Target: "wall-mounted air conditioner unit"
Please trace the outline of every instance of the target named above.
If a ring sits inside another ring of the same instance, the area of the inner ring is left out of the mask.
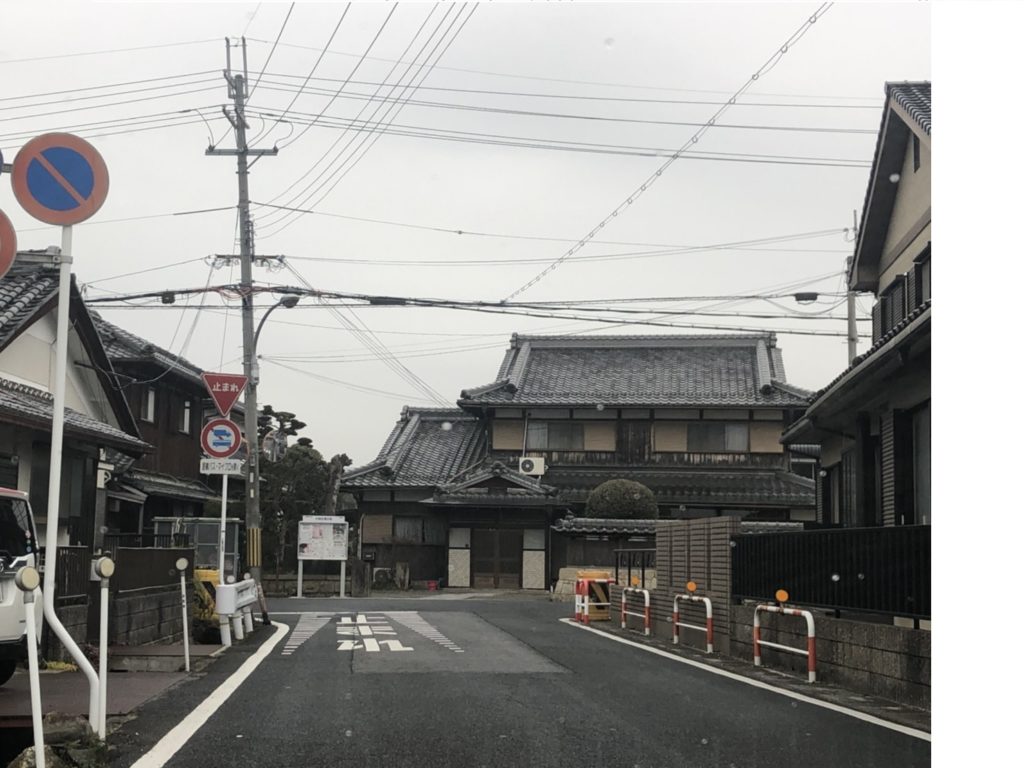
[[[523,474],[534,476],[542,476],[545,472],[545,462],[544,458],[536,457],[521,457],[519,460],[519,471]]]

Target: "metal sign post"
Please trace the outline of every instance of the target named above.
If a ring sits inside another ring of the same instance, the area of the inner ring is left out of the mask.
[[[348,547],[348,523],[343,516],[303,516],[298,525],[298,565],[297,596],[302,598],[303,570],[304,560],[317,560],[340,561],[341,569],[339,597],[345,598],[344,589]]]
[[[89,143],[73,135],[54,133],[36,137],[23,146],[17,155],[11,169],[12,187],[17,201],[33,217],[45,223],[62,227],[57,314],[56,342],[54,346],[53,393],[48,498],[45,535],[44,614],[47,622],[90,683],[89,722],[94,731],[99,731],[100,679],[88,659],[60,621],[54,606],[57,559],[62,459],[65,411],[72,251],[72,226],[89,218],[103,205],[109,188],[108,172],[102,157]]]
[[[225,584],[225,561],[226,541],[227,505],[228,475],[236,475],[241,473],[244,465],[243,460],[208,458],[200,460],[200,472],[204,474],[222,474],[221,511],[219,532],[218,570],[220,583]],[[204,451],[206,448],[206,440],[204,437],[203,442]]]

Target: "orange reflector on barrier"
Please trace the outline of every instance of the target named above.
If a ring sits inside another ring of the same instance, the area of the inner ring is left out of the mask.
[[[789,599],[789,593],[784,589],[778,589],[775,594],[776,600],[780,603],[786,603]]]

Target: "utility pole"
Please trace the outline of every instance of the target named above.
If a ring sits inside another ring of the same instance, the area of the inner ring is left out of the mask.
[[[857,355],[857,343],[858,337],[856,321],[856,293],[852,290],[853,280],[852,270],[853,258],[852,256],[847,259],[847,275],[848,281],[847,304],[847,316],[848,334],[847,338],[848,348],[848,363],[852,364]],[[856,209],[853,213],[853,241],[856,248],[857,232],[857,220]]]
[[[226,38],[227,66],[224,76],[228,83],[228,95],[234,101],[233,112],[224,107],[223,112],[235,131],[236,148],[232,150],[209,147],[205,154],[213,156],[236,156],[238,181],[238,216],[242,294],[243,356],[243,372],[248,381],[244,399],[245,417],[245,435],[247,443],[248,459],[245,481],[247,560],[249,571],[256,582],[261,585],[262,550],[261,545],[261,518],[259,492],[259,445],[257,425],[257,385],[253,376],[254,344],[252,277],[252,267],[254,259],[254,242],[248,185],[249,156],[277,155],[277,149],[250,149],[247,144],[247,125],[245,112],[248,90],[245,43],[242,37],[243,63],[244,74],[233,74],[231,70],[231,41]],[[263,615],[264,624],[270,624],[264,604]]]

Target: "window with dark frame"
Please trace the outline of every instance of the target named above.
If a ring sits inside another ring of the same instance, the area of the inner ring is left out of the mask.
[[[916,173],[920,168],[921,163],[920,154],[920,139],[917,135],[913,135],[913,169]]]
[[[184,398],[182,406],[181,419],[179,426],[179,431],[185,434],[191,434],[192,410],[192,400],[188,398]]]
[[[526,446],[527,450],[574,451],[584,451],[584,425],[579,422],[552,422],[532,422],[528,423]]]
[[[156,399],[156,389],[149,387],[142,393],[142,401],[140,415],[141,420],[151,423],[155,423]]]
[[[733,423],[690,423],[687,428],[687,449],[691,452],[749,452],[749,425]]]

